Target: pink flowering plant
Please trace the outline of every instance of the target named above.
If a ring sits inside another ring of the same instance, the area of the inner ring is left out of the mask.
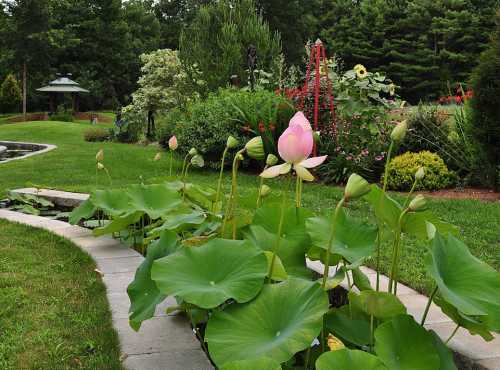
[[[304,181],[314,181],[312,170],[325,161],[325,156],[310,157],[314,147],[313,132],[305,116],[299,111],[279,138],[278,149],[282,164],[270,157],[260,179],[282,176],[278,187],[282,194],[281,204],[258,205],[249,219],[238,218],[238,169],[245,156],[264,158],[263,139],[257,136],[244,145],[230,138],[225,147],[236,150],[231,173],[231,190],[225,198],[224,181],[219,182],[217,191],[188,182],[187,176],[190,166],[201,166],[204,161],[194,147],[185,159],[182,180],[150,185],[134,185],[125,190],[98,190],[71,214],[73,224],[90,217],[97,211],[107,217],[103,225],[94,230],[95,235],[111,234],[125,238],[132,236],[145,256],[127,290],[131,301],[129,321],[133,330],[140,330],[142,323],[153,317],[158,305],[171,296],[178,302],[167,309],[168,313],[177,313],[187,318],[207,355],[218,370],[276,370],[283,369],[326,370],[390,370],[403,369],[428,370],[457,369],[451,352],[446,345],[456,332],[444,340],[425,326],[430,305],[434,303],[460,327],[489,341],[494,338],[492,333],[500,331],[500,273],[471,255],[466,245],[457,238],[457,229],[437,217],[427,209],[427,200],[421,195],[414,196],[413,191],[426,174],[423,168],[415,172],[413,189],[402,203],[387,194],[385,185],[381,188],[355,173],[350,174],[341,199],[324,214],[316,214],[300,204]],[[417,322],[398,297],[398,268],[407,237],[426,240],[429,248],[423,262],[434,285],[422,318]],[[391,250],[390,274],[388,287],[381,286],[378,273],[373,285],[360,268],[367,259],[373,259],[379,268],[382,243],[389,243]],[[387,160],[393,155],[394,148],[405,139],[407,124],[401,121],[391,132]],[[354,217],[349,209],[369,206],[373,215],[369,222]],[[347,303],[333,304],[337,287],[342,284],[347,293]],[[323,269],[319,279],[308,267],[313,261]],[[289,194],[289,183],[296,178],[295,201]]]

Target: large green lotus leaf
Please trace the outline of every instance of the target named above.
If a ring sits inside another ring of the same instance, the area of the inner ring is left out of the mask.
[[[432,335],[436,349],[440,358],[440,370],[458,370],[453,359],[453,355],[450,349],[444,344],[440,338],[434,331],[429,331]]]
[[[130,325],[134,330],[138,331],[143,321],[153,317],[156,306],[164,300],[167,296],[159,291],[155,283],[151,277],[151,268],[154,261],[175,252],[179,247],[176,234],[169,231],[164,231],[159,239],[153,242],[148,246],[146,256],[144,260],[136,271],[134,281],[128,287],[127,291],[131,302],[129,320]]]
[[[433,241],[432,247],[425,260],[427,271],[435,280],[439,289],[439,293],[442,298],[454,306],[463,314],[469,316],[483,316],[479,319],[492,331],[500,331],[500,274],[488,265],[472,255],[466,245],[451,235],[446,239],[437,233]]]
[[[127,192],[130,198],[130,205],[133,210],[145,212],[151,219],[157,219],[165,215],[169,212],[175,209],[182,203],[182,199],[180,195],[165,184],[141,185],[135,185],[130,187]]]
[[[407,312],[406,308],[397,297],[389,293],[366,290],[357,294],[351,291],[348,295],[350,303],[358,309],[367,314],[375,317],[384,320],[400,315],[408,313]]]
[[[123,190],[116,189],[112,190],[97,190],[90,195],[90,200],[94,205],[96,207],[104,212],[108,215],[115,217],[128,213],[131,213],[132,209],[130,205],[130,199],[128,193]]]
[[[313,245],[327,251],[329,247],[331,253],[340,255],[350,262],[353,262],[370,256],[374,252],[376,243],[377,231],[376,227],[356,220],[341,209],[336,220],[335,226],[332,226],[332,217],[317,217],[308,219],[306,223],[307,229],[311,238]],[[332,228],[334,228],[334,236],[331,245],[329,245],[332,232]]]
[[[304,247],[301,243],[284,237],[280,243],[280,247],[277,254],[279,257],[288,275],[310,279],[311,277],[311,271],[307,268]],[[277,234],[270,232],[261,226],[250,226],[242,230],[244,238],[263,251],[271,251],[275,248],[277,241]]]
[[[95,237],[114,233],[119,232],[128,228],[128,226],[136,223],[140,220],[143,215],[142,212],[134,212],[126,215],[118,216],[104,226],[97,228],[93,230],[93,234]]]
[[[387,370],[387,369],[379,358],[369,353],[358,350],[340,349],[342,350],[326,352],[319,357],[316,362],[316,369],[319,370]]]
[[[361,291],[368,290],[373,290],[371,283],[368,277],[363,273],[359,267],[357,268],[352,269],[353,282],[356,287]]]
[[[327,294],[321,288],[319,284],[302,279],[293,278],[278,284],[266,284],[256,299],[243,305],[232,305],[223,311],[216,311],[210,319],[207,325],[205,338],[208,343],[210,355],[218,367],[233,361],[259,359],[263,357],[271,358],[280,363],[286,362],[298,352],[308,348],[321,331],[323,316],[328,310],[329,304]]]
[[[213,203],[216,199],[216,191],[212,189],[207,187],[203,187],[193,184],[186,184],[185,191],[186,196],[192,201],[197,204],[198,204],[206,209],[210,209]]]
[[[473,335],[479,334],[484,340],[489,341],[495,339],[484,323],[480,321],[481,315],[476,318],[462,314],[452,305],[443,299],[437,294],[434,298],[434,303],[441,308],[442,312],[452,319],[456,324],[466,329]]]
[[[272,359],[268,358],[261,358],[262,359],[236,361],[228,363],[219,370],[282,370],[281,364]]]
[[[455,234],[459,231],[457,227],[449,223],[442,221],[431,212],[429,211],[425,211],[423,212],[415,212],[406,214],[403,220],[402,231],[407,234],[415,236],[416,238],[424,240],[433,238],[436,231],[442,234],[446,235],[449,233]],[[429,235],[428,223],[432,224],[434,228],[432,235]]]
[[[379,358],[382,360],[389,370],[440,370],[440,356],[435,346],[435,342],[433,336],[415,321],[411,316],[405,315],[400,315],[378,326],[375,332],[375,351]]]
[[[184,231],[195,227],[202,224],[207,218],[204,212],[185,206],[180,206],[175,210],[170,212],[165,216],[162,225],[152,230],[151,233],[152,235],[156,235],[163,230],[170,230],[178,232]]]
[[[241,303],[249,301],[256,296],[261,289],[267,272],[267,259],[261,251],[245,241],[239,241],[219,239],[214,239],[199,247],[184,248],[178,252],[154,262],[151,274],[152,278],[156,283],[160,291],[165,294],[178,296],[187,302],[206,309],[215,308],[229,299],[233,299]]]
[[[325,317],[325,324],[329,331],[344,340],[356,345],[361,346],[368,345],[370,342],[370,318],[365,313],[359,312],[356,308],[347,305],[331,310]]]
[[[84,219],[88,219],[94,215],[97,209],[90,199],[88,199],[82,203],[77,207],[73,210],[69,216],[69,223],[73,225],[74,225],[78,223],[82,220]]]
[[[377,217],[382,220],[389,225],[392,229],[396,229],[398,227],[399,219],[401,213],[403,209],[401,205],[386,193],[384,194],[382,190],[376,184],[371,185],[371,191],[364,197],[372,207]]]

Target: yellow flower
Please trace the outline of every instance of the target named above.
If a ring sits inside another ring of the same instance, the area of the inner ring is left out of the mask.
[[[335,351],[340,350],[345,348],[345,346],[342,341],[334,336],[331,333],[328,335],[327,344],[331,351]]]
[[[363,65],[359,64],[354,67],[354,71],[355,71],[357,76],[359,79],[363,79],[367,77],[368,70],[367,72],[367,70]]]

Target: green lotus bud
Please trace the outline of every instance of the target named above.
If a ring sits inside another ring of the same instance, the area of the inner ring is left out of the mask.
[[[423,167],[419,167],[415,174],[415,179],[418,180],[422,180],[425,176],[425,169]]]
[[[361,197],[370,192],[371,190],[369,183],[365,179],[358,175],[354,173],[349,178],[347,184],[345,188],[344,195],[345,199],[356,199]]]
[[[426,203],[426,199],[423,195],[419,194],[410,202],[409,207],[408,206],[409,211],[414,212],[425,210],[427,202]]]
[[[237,160],[239,161],[243,161],[244,159],[244,158],[243,154],[239,153],[237,155]]]
[[[191,159],[191,164],[200,168],[204,167],[204,160],[202,156],[198,154],[195,154]]]
[[[262,197],[266,197],[271,192],[271,188],[268,186],[264,184],[260,189],[260,196]]]
[[[249,157],[258,160],[262,160],[265,158],[265,154],[263,142],[262,137],[258,136],[247,142],[245,146],[246,151]]]
[[[230,149],[236,148],[239,144],[238,140],[232,136],[229,136],[227,140],[226,147]]]
[[[271,154],[270,153],[267,157],[266,161],[266,165],[269,166],[273,166],[277,164],[278,163],[278,159],[275,155]]]
[[[391,134],[391,139],[396,142],[400,142],[403,141],[406,135],[408,127],[407,122],[405,119],[404,121],[400,122],[393,130]]]
[[[102,162],[104,158],[104,153],[103,149],[100,149],[97,153],[95,157],[97,162]]]
[[[188,153],[189,155],[194,156],[198,154],[197,150],[195,149],[197,148],[191,148]]]
[[[97,169],[99,170],[103,170],[105,168],[103,164],[100,162],[98,162],[97,165]]]
[[[319,143],[321,139],[320,131],[315,131],[313,134],[313,139],[315,143]]]

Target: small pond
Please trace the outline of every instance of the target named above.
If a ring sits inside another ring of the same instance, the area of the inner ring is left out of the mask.
[[[0,141],[0,163],[9,161],[15,159],[20,159],[24,157],[38,153],[44,152],[56,148],[51,145],[30,143],[16,142],[4,141]]]

